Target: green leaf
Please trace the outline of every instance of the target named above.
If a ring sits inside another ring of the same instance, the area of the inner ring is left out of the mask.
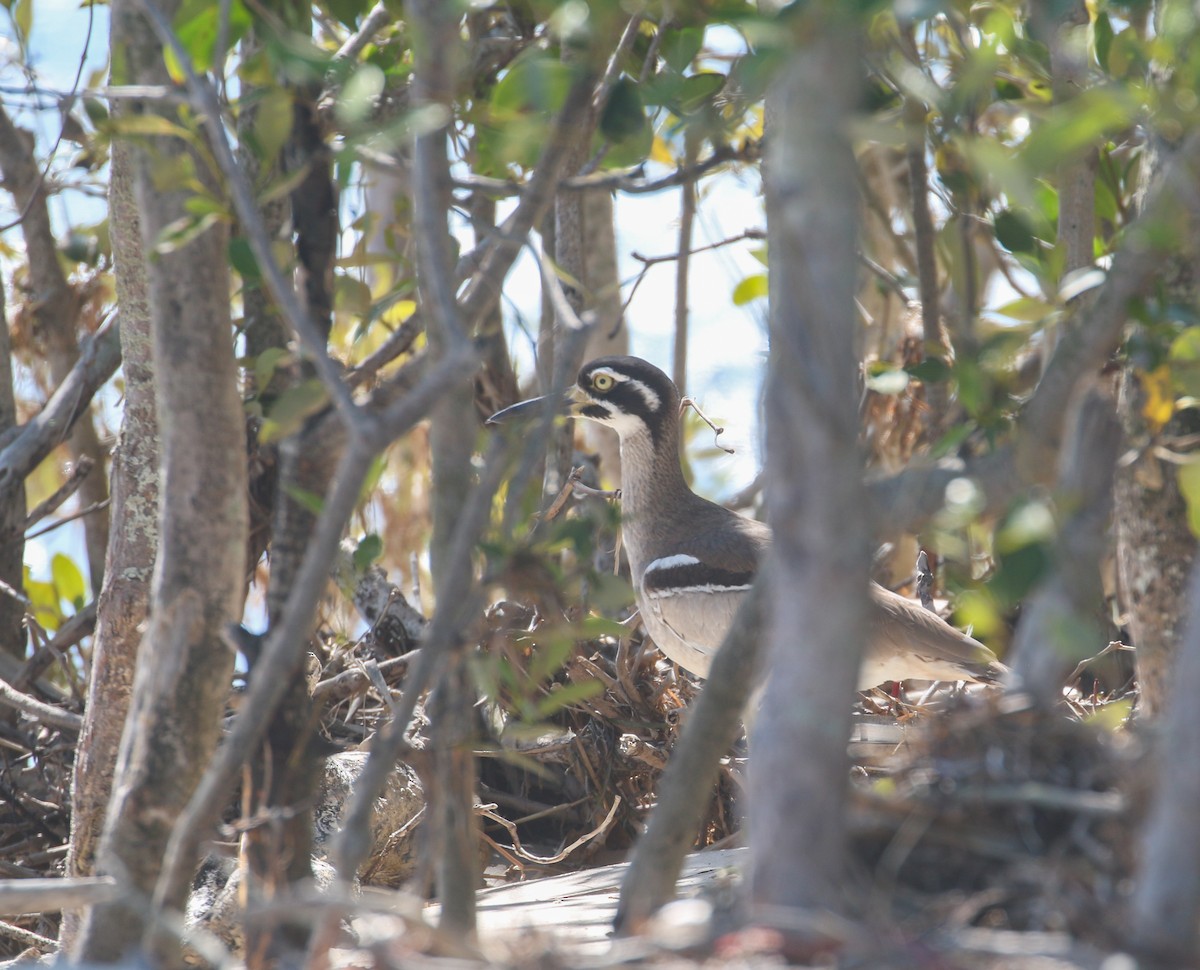
[[[214,213],[198,217],[191,216],[181,217],[163,228],[152,250],[159,255],[174,252],[187,246],[220,220],[220,216]]]
[[[62,553],[55,553],[51,561],[51,573],[56,591],[60,599],[71,604],[76,612],[85,606],[86,587],[82,573],[74,561]]]
[[[15,0],[11,9],[14,25],[22,45],[27,44],[32,29],[34,0]]]
[[[1200,397],[1200,327],[1192,326],[1184,329],[1172,342],[1169,353],[1171,383],[1174,390],[1179,394],[1191,397]]]
[[[1033,252],[1037,247],[1037,240],[1027,221],[1019,214],[1011,209],[1003,209],[994,214],[993,225],[996,237],[1002,246],[1011,252]]]
[[[30,603],[35,618],[42,627],[51,632],[57,630],[63,620],[57,587],[55,583],[32,580],[27,567],[25,571],[24,592]]]
[[[688,76],[684,80],[679,93],[679,108],[681,114],[690,114],[712,99],[724,86],[727,79],[725,75],[713,72],[703,72]]]
[[[599,125],[604,136],[612,142],[617,143],[641,133],[646,124],[645,111],[639,91],[637,83],[623,76],[613,86],[603,110]]]
[[[356,317],[364,317],[370,313],[372,304],[372,294],[369,286],[365,281],[346,274],[338,274],[335,278],[335,306],[338,311]]]
[[[950,367],[941,356],[927,356],[925,359],[916,364],[904,368],[910,376],[925,383],[932,383],[943,382],[951,378],[952,372]]]
[[[268,385],[275,374],[281,363],[289,362],[293,359],[289,351],[281,347],[269,347],[260,352],[253,362],[254,383],[260,394]]]
[[[768,278],[766,274],[754,274],[744,278],[735,286],[732,296],[733,303],[738,306],[746,305],[754,300],[768,295]]]
[[[1096,18],[1092,24],[1093,40],[1098,64],[1106,72],[1109,68],[1109,56],[1111,51],[1114,34],[1111,21],[1107,12],[1097,11]]]
[[[276,86],[267,89],[264,93],[255,113],[252,136],[255,153],[259,160],[268,164],[275,159],[286,142],[291,132],[294,117],[292,94],[285,88]]]
[[[571,81],[571,71],[567,64],[546,53],[538,52],[531,56],[519,58],[494,87],[491,99],[491,109],[502,117],[519,113],[534,112],[549,116],[557,112],[565,100]]]
[[[289,482],[284,489],[290,498],[303,508],[315,515],[320,515],[324,508],[324,500],[322,496],[293,484]]]
[[[175,33],[187,52],[196,70],[202,73],[214,67],[213,60],[216,53],[216,44],[220,38],[222,7],[228,9],[228,20],[225,41],[229,48],[221,54],[226,53],[241,39],[252,24],[252,19],[242,0],[232,0],[227,4],[217,4],[207,0],[184,0],[174,18]]]
[[[383,551],[383,543],[381,537],[374,533],[370,533],[362,538],[356,547],[352,557],[353,563],[356,573],[363,573],[374,562],[379,559]]]
[[[562,685],[557,685],[544,697],[537,704],[535,708],[535,715],[540,718],[544,718],[555,711],[572,705],[597,695],[603,692],[603,685],[599,680],[589,679]]]
[[[230,239],[227,250],[227,254],[230,265],[239,273],[245,282],[258,281],[261,277],[261,271],[248,241],[243,237],[238,236]]]
[[[1009,319],[1027,322],[1039,322],[1055,311],[1055,307],[1045,301],[1035,297],[1020,297],[989,312]]]
[[[1189,528],[1193,535],[1200,538],[1200,461],[1192,461],[1187,463],[1177,466],[1177,478],[1180,492],[1186,503]]]
[[[667,65],[674,72],[681,75],[700,51],[704,40],[704,29],[700,27],[688,27],[669,31],[660,48],[660,52]]]
[[[284,391],[273,403],[259,431],[259,439],[264,444],[277,441],[299,430],[305,420],[328,406],[328,393],[320,380],[314,378],[300,383]]]
[[[384,88],[386,79],[383,70],[370,63],[360,66],[344,85],[337,101],[337,116],[342,123],[351,124],[362,121],[371,113],[377,100]]]
[[[1135,99],[1123,88],[1112,86],[1087,90],[1064,105],[1056,106],[1048,111],[1042,123],[1034,128],[1022,147],[1020,155],[1034,172],[1051,171],[1068,160],[1104,141],[1108,136],[1123,131],[1137,120],[1140,108]]]

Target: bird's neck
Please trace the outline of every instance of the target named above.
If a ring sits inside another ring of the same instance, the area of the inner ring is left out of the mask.
[[[621,436],[621,507],[624,542],[636,577],[646,565],[643,558],[641,537],[649,531],[663,514],[663,502],[672,512],[677,505],[691,500],[694,496],[683,475],[679,454],[679,440],[677,435],[663,434],[657,441],[647,432]]]

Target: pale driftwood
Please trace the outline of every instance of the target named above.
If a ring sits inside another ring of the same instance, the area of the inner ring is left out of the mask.
[[[111,901],[120,897],[123,891],[112,877],[82,877],[69,879],[39,878],[0,881],[0,915],[13,916],[30,913],[72,909]]]

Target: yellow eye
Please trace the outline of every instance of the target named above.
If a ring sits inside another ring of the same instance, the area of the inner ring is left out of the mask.
[[[592,377],[592,385],[595,390],[602,392],[606,392],[614,387],[615,381],[611,375],[604,373],[598,373]]]

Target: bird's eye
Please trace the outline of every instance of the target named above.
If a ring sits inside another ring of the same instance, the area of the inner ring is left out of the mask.
[[[615,382],[614,378],[610,375],[605,373],[598,373],[592,377],[592,385],[594,389],[601,392],[605,392],[609,390],[614,386]]]

